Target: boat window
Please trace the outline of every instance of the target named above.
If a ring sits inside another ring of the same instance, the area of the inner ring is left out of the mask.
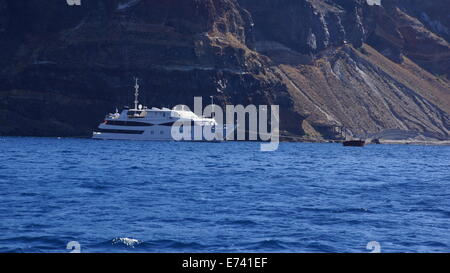
[[[153,126],[153,124],[144,122],[135,121],[117,120],[111,120],[106,123],[110,125],[123,126]]]
[[[109,133],[126,134],[142,134],[145,132],[142,130],[129,130],[113,129],[109,129],[99,128],[98,127],[97,132],[104,133]]]
[[[146,117],[147,113],[146,111],[132,110],[134,111],[128,111],[128,117],[131,118],[142,118]]]

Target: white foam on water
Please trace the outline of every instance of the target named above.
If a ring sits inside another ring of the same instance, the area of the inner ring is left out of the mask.
[[[130,247],[134,247],[139,244],[143,242],[141,241],[136,239],[124,237],[122,238],[117,238],[113,239],[112,243],[115,244],[123,244]]]

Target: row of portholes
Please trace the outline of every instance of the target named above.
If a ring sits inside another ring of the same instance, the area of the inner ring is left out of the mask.
[[[154,135],[154,131],[151,131],[150,134],[153,135]],[[164,131],[160,131],[160,134],[164,134]]]

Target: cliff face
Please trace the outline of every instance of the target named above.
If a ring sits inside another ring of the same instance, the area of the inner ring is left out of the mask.
[[[395,61],[401,63],[403,56],[409,58],[423,68],[437,75],[443,76],[448,79],[450,74],[450,52],[448,22],[443,16],[446,12],[441,11],[448,9],[449,1],[414,1],[410,0],[402,1],[386,1],[383,9],[377,9],[375,13],[375,22],[378,22],[375,29],[374,34],[368,42],[385,55]]]
[[[400,0],[381,6],[370,6],[363,0],[113,0],[82,1],[82,6],[70,7],[62,0],[45,1],[0,0],[0,135],[88,135],[106,113],[131,102],[133,75],[142,78],[142,101],[149,106],[171,106],[182,103],[192,105],[194,96],[215,96],[219,104],[280,104],[282,133],[331,138],[338,138],[337,126],[346,126],[353,134],[370,135],[393,129],[399,129],[412,135],[420,134],[445,140],[450,137],[449,46],[444,11],[413,0],[407,6]]]

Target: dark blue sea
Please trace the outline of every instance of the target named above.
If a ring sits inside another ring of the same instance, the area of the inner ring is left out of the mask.
[[[338,144],[281,143],[278,152],[260,152],[259,143],[201,143],[102,141],[86,139],[26,138],[2,137],[0,143],[0,252],[70,252],[66,248],[70,241],[78,241],[82,252],[371,252],[366,247],[369,242],[376,241],[384,252],[450,252],[450,146],[373,145],[363,148],[345,148]]]

